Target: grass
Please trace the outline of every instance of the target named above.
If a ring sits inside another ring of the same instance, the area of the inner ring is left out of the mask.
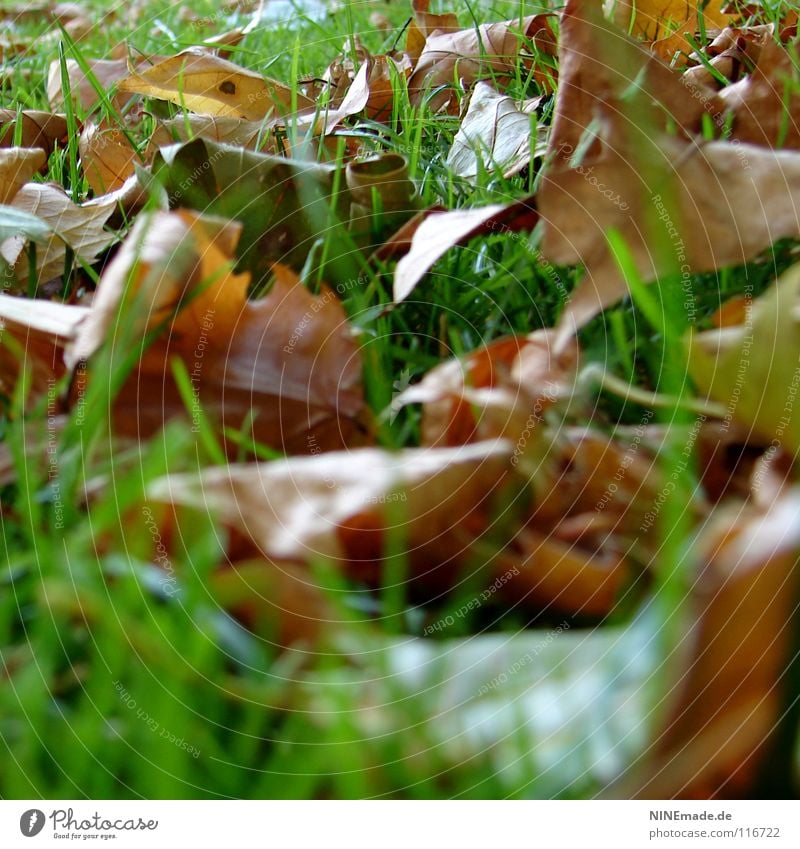
[[[320,561],[315,568],[346,626],[313,654],[278,651],[268,634],[253,634],[218,606],[208,577],[226,553],[226,533],[202,510],[180,512],[172,536],[169,566],[180,579],[169,585],[149,554],[167,521],[145,498],[147,484],[164,474],[193,470],[220,460],[219,436],[206,420],[197,436],[178,424],[133,449],[110,441],[105,421],[113,390],[132,363],[136,351],[123,362],[101,353],[102,376],[59,434],[46,406],[24,416],[25,382],[0,407],[0,434],[13,459],[17,482],[0,490],[4,553],[0,579],[0,739],[3,747],[0,796],[7,798],[131,798],[588,797],[607,781],[591,735],[597,728],[613,738],[601,755],[629,760],[642,740],[649,709],[662,695],[652,677],[671,646],[658,643],[679,628],[685,529],[677,496],[662,516],[663,548],[655,602],[597,630],[573,622],[542,655],[536,649],[562,620],[544,616],[531,625],[527,614],[494,603],[461,619],[457,628],[410,647],[404,634],[421,634],[427,620],[456,615],[472,592],[469,585],[431,611],[420,611],[405,594],[403,539],[390,539],[382,592],[371,596]],[[578,276],[574,269],[554,269],[538,260],[537,236],[495,233],[447,253],[407,302],[392,308],[385,275],[366,267],[363,285],[347,288],[342,299],[352,322],[362,333],[366,397],[379,422],[378,442],[394,449],[419,441],[419,411],[405,407],[396,418],[385,416],[401,374],[413,382],[450,354],[461,354],[495,338],[554,325]],[[138,55],[169,55],[226,28],[214,2],[195,0],[194,14],[219,22],[207,31],[182,19],[179,4],[153,0],[133,31],[123,12],[78,44],[45,40],[53,29],[35,19],[20,25],[20,35],[41,34],[44,46],[17,58],[0,96],[4,108],[47,109],[44,86],[50,61],[61,60],[63,94],[70,94],[65,60],[103,57],[125,39]],[[474,185],[452,175],[444,161],[459,123],[412,104],[398,79],[391,127],[364,120],[350,130],[368,149],[406,154],[424,206],[466,207],[525,197],[532,189],[530,173],[510,179],[485,171]],[[317,77],[355,34],[375,53],[391,47],[408,16],[405,4],[342,3],[337,13],[256,30],[233,50],[232,60],[286,82]],[[681,395],[681,368],[664,384],[665,363],[687,324],[665,323],[667,290],[637,288],[633,297],[594,320],[580,335],[584,356],[643,388]],[[693,279],[699,327],[724,299],[747,289],[758,295],[793,258],[794,244],[781,244],[762,262]],[[482,716],[467,697],[528,652],[533,658],[512,695],[493,700]],[[566,739],[552,739],[525,682],[546,679],[561,699]],[[73,139],[51,156],[48,175],[83,200],[87,195]],[[532,13],[532,4],[496,2],[471,6],[459,16],[463,25]],[[596,399],[605,426],[640,421],[643,408],[605,394]],[[119,126],[121,117],[105,95],[92,116],[66,113],[71,128],[90,117]],[[602,709],[592,719],[582,712],[577,683],[588,679]],[[424,660],[424,684],[404,669],[397,647]],[[512,642],[479,661],[476,634]],[[185,364],[172,368],[188,405],[192,392]],[[521,75],[510,87],[515,96],[535,94],[533,81]],[[104,497],[85,501],[84,484],[105,479]],[[126,130],[143,150],[152,120]],[[368,19],[376,8],[391,20],[392,29],[377,32]],[[492,746],[480,741],[488,723],[505,730]],[[314,247],[322,257],[338,255],[330,235]],[[25,450],[37,433],[52,453]],[[678,489],[684,499],[694,484],[690,468]],[[466,655],[456,651],[449,637],[464,636]],[[551,102],[543,104],[538,120],[549,121]],[[255,452],[268,459],[275,453],[263,445]],[[56,400],[66,387],[54,386],[49,397]]]

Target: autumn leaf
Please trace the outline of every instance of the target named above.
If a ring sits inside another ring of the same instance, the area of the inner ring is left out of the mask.
[[[22,186],[28,182],[33,176],[46,163],[46,157],[43,151],[38,148],[29,149],[16,147],[0,148],[0,203],[7,204],[11,202]]]
[[[423,403],[422,438],[426,445],[457,445],[494,437],[504,437],[515,443],[524,431],[530,438],[534,429],[542,420],[545,411],[558,400],[571,394],[577,362],[577,344],[557,354],[553,349],[554,331],[541,330],[524,337],[508,337],[495,340],[464,358],[447,361],[428,372],[421,381],[400,393],[392,402],[392,410],[396,411],[408,404]]]
[[[104,345],[121,357],[149,331],[161,330],[161,336],[147,348],[114,403],[117,431],[140,437],[154,433],[170,417],[192,415],[195,428],[199,408],[213,420],[237,431],[251,415],[250,438],[286,451],[326,450],[362,437],[358,417],[362,408],[359,358],[337,297],[325,287],[318,296],[311,295],[288,269],[274,267],[275,281],[265,298],[247,301],[249,276],[233,272],[234,255],[241,228],[237,223],[184,211],[172,213],[141,214],[118,254],[103,274],[89,316],[66,353],[67,364],[74,369],[90,359]],[[171,362],[176,357],[185,363],[192,387],[194,409],[188,411],[175,383]],[[125,322],[119,324],[119,309],[125,309]],[[131,273],[135,283],[127,287]]]
[[[76,337],[79,327],[90,312],[87,307],[40,301],[0,294],[0,387],[0,392],[10,396],[23,369],[30,369],[32,400],[51,390],[54,381],[66,373],[63,357],[64,348]]]
[[[680,650],[686,659],[677,673],[666,716],[644,763],[612,791],[614,796],[628,798],[701,798],[747,796],[764,761],[783,708],[781,695],[786,685],[785,668],[789,661],[796,587],[795,563],[800,542],[798,535],[800,503],[796,489],[790,489],[764,509],[732,504],[717,513],[703,532],[697,551],[701,566],[692,596],[694,621]]]
[[[721,101],[733,117],[731,129],[732,136],[740,141],[777,148],[800,149],[800,124],[797,117],[800,112],[800,96],[798,92],[800,73],[797,62],[788,49],[770,39],[766,42],[761,50],[755,67],[750,75],[735,83],[722,89],[719,95]]]
[[[474,178],[482,171],[490,171],[496,166],[507,179],[517,173],[527,165],[538,144],[540,148],[539,153],[545,152],[540,135],[533,128],[536,122],[535,111],[542,98],[530,99],[519,105],[509,97],[499,93],[486,83],[479,81],[472,92],[467,110],[447,158],[447,163],[454,173],[464,178]]]
[[[706,3],[699,0],[606,0],[604,6],[612,15],[616,24],[636,37],[652,44],[654,49],[667,60],[671,59],[674,53],[681,50],[689,52],[692,48],[684,33],[694,36],[700,29],[702,19],[704,30],[721,29],[731,22],[732,16],[722,11],[728,4],[723,0],[710,0]]]
[[[393,291],[395,301],[405,300],[438,259],[454,246],[461,244],[478,235],[489,232],[515,232],[532,229],[538,221],[538,215],[529,198],[509,204],[496,204],[474,208],[432,213],[419,223],[412,235],[410,248],[405,256],[398,262],[395,272]]]
[[[192,48],[159,62],[146,69],[134,72],[119,83],[120,92],[136,93],[174,103],[196,113],[249,120],[261,120],[270,115],[284,115],[294,103],[299,108],[311,106],[301,94],[292,92],[289,87],[275,80],[266,79],[258,74],[201,50]]]
[[[15,136],[17,121],[21,122],[21,133],[20,146],[24,148],[41,148],[47,156],[51,154],[56,143],[65,140],[67,135],[67,125],[65,115],[34,110],[21,110],[18,118],[16,110],[8,109],[1,109],[0,114],[0,147],[11,147]]]
[[[640,278],[647,283],[662,275],[707,271],[747,262],[778,239],[800,234],[797,205],[800,188],[800,155],[741,144],[697,141],[688,130],[706,105],[669,76],[674,73],[608,25],[598,21],[591,4],[570,0],[561,27],[562,72],[550,144],[550,166],[544,175],[537,200],[544,224],[541,245],[542,256],[555,264],[585,264],[586,274],[563,314],[561,325],[565,334],[575,331],[598,312],[623,298],[628,290],[625,277],[608,243],[609,230],[618,233]],[[623,82],[638,79],[636,96],[648,101],[650,89],[643,83],[653,71],[652,79],[668,83],[653,90],[686,133],[683,137],[662,132],[663,119],[649,118],[654,107],[621,96]],[[637,102],[638,124],[624,119],[633,102]],[[597,98],[590,94],[589,79],[604,96]],[[597,128],[589,138],[583,138],[593,120]]]
[[[75,204],[60,187],[53,184],[27,183],[15,193],[10,205],[16,209],[35,216],[43,221],[50,227],[52,234],[46,243],[36,250],[36,278],[42,284],[63,274],[67,251],[71,250],[81,262],[90,265],[96,261],[100,253],[116,239],[115,234],[105,229],[105,224],[117,207],[117,198],[110,195],[91,203]],[[0,246],[0,255],[11,265],[15,266],[18,278],[22,280],[28,280],[28,259],[24,251],[27,240],[23,235],[7,239]]]
[[[550,26],[550,14],[541,14],[513,21],[485,24],[452,32],[434,32],[427,37],[424,48],[407,83],[412,102],[419,103],[426,94],[431,94],[430,105],[433,110],[444,106],[451,97],[447,90],[457,78],[468,86],[484,75],[491,75],[496,81],[506,77],[513,77],[517,70],[521,50],[529,38],[541,53],[553,55],[555,51],[555,39]],[[544,90],[550,90],[552,75],[548,71],[536,70],[536,80]],[[436,95],[435,90],[441,87],[445,89]]]
[[[85,125],[80,135],[79,148],[81,163],[84,173],[95,195],[100,195],[120,189],[135,172],[135,164],[141,160],[123,131],[90,123]]]
[[[800,265],[784,273],[779,282],[743,310],[742,322],[690,335],[687,342],[690,374],[701,390],[728,410],[730,417],[748,430],[753,438],[783,446],[793,454],[800,451],[800,417],[793,414],[793,398],[800,380],[800,324],[796,313],[800,297]]]

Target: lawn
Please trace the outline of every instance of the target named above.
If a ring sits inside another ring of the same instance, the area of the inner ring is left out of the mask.
[[[251,1],[0,4],[0,272],[0,510],[4,552],[0,575],[0,798],[680,798],[795,797],[800,776],[797,557],[800,502],[794,462],[800,443],[795,398],[799,384],[800,88],[796,13],[789,3],[718,4],[671,24],[644,2],[601,15],[598,3],[428,2]]]

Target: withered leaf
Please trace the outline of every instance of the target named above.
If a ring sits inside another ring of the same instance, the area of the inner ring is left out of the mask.
[[[117,129],[102,127],[96,124],[90,123],[85,125],[79,139],[79,150],[82,167],[87,180],[96,196],[120,189],[135,172],[135,164],[140,161],[137,153],[123,132]]]
[[[270,115],[283,115],[293,104],[293,94],[289,87],[275,80],[266,79],[258,74],[201,50],[191,48],[150,67],[133,73],[120,82],[119,90],[169,101],[197,113],[218,116],[240,118],[247,120],[260,120]],[[297,108],[312,106],[301,94],[295,93]]]
[[[26,148],[12,147],[10,148],[0,148],[0,203],[9,204],[22,186],[28,182],[32,177],[46,162],[45,152],[39,148]]]
[[[21,148],[41,148],[47,157],[52,153],[55,143],[65,139],[67,135],[67,127],[65,115],[34,110],[24,110],[19,113],[19,119],[22,125],[21,130]],[[14,139],[17,119],[17,111],[12,109],[0,109],[0,147],[12,147]]]
[[[795,265],[781,277],[779,282],[741,311],[742,322],[690,335],[688,342],[690,374],[701,390],[728,410],[730,417],[749,431],[752,437],[784,447],[793,454],[800,451],[800,415],[796,414],[794,400],[800,381],[800,266]]]
[[[51,227],[52,235],[47,243],[37,249],[36,260],[36,276],[40,283],[51,280],[63,273],[66,254],[68,247],[81,262],[88,264],[93,263],[101,252],[115,240],[115,234],[105,229],[105,225],[117,206],[117,200],[113,195],[98,199],[94,203],[78,205],[71,200],[60,186],[53,184],[28,183],[16,192],[10,205],[19,210],[35,215]],[[8,238],[0,247],[0,253],[8,263],[17,267],[17,274],[20,279],[28,279],[28,260],[23,251],[27,241],[23,236]]]
[[[72,368],[89,359],[103,343],[119,347],[118,338],[132,336],[134,344],[147,330],[167,325],[156,341],[150,345],[119,394],[114,407],[117,430],[139,436],[150,435],[170,417],[189,414],[174,382],[170,361],[177,356],[187,365],[196,404],[214,421],[238,430],[251,414],[255,416],[250,433],[251,438],[286,451],[305,452],[342,446],[361,434],[356,420],[361,410],[360,361],[343,312],[334,293],[326,288],[314,297],[289,270],[276,265],[274,285],[264,299],[247,301],[248,275],[232,272],[234,255],[241,228],[237,223],[184,211],[140,216],[116,257],[101,278],[92,312],[65,357]],[[123,325],[119,323],[120,305],[131,299]],[[133,289],[125,289],[130,273],[135,272]]]
[[[463,243],[480,234],[488,232],[513,232],[533,229],[538,220],[538,214],[528,198],[507,205],[499,204],[475,208],[433,213],[423,220],[413,233],[410,250],[398,263],[395,272],[393,291],[395,301],[401,301],[407,298],[428,271],[450,248]]]
[[[474,178],[483,170],[490,171],[496,166],[505,177],[511,177],[527,165],[537,146],[537,136],[533,129],[535,122],[535,110],[541,98],[530,99],[518,105],[511,98],[496,91],[489,84],[479,81],[472,92],[468,108],[447,158],[447,164],[459,177]]]
[[[477,27],[450,32],[435,32],[427,37],[424,48],[409,79],[408,86],[412,102],[420,102],[427,92],[433,92],[438,88],[451,86],[456,78],[468,86],[484,75],[492,74],[495,80],[513,76],[517,71],[521,51],[527,40],[532,40],[541,53],[555,55],[555,39],[550,24],[550,14],[526,16],[521,20],[482,24]],[[533,74],[543,89],[550,90],[552,72],[538,69]],[[443,106],[450,98],[448,91],[444,90],[431,97],[430,104],[433,109]]]

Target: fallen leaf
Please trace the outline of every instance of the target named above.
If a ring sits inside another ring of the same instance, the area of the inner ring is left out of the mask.
[[[704,531],[698,546],[700,570],[693,594],[693,623],[680,650],[688,657],[676,676],[667,714],[645,762],[634,772],[634,778],[618,784],[612,795],[624,798],[738,798],[751,793],[758,768],[763,765],[783,709],[782,694],[786,687],[786,669],[790,659],[793,615],[796,603],[796,559],[800,544],[800,497],[794,488],[763,510],[733,504],[719,511]]]
[[[394,300],[398,302],[406,299],[429,270],[449,249],[483,233],[494,231],[499,233],[533,229],[539,217],[528,198],[505,205],[499,204],[476,208],[433,213],[424,219],[416,229],[412,237],[410,250],[396,265],[393,290]]]
[[[445,362],[428,372],[420,382],[407,388],[392,401],[391,410],[396,411],[408,404],[423,403],[422,440],[427,445],[458,445],[494,437],[504,437],[515,443],[525,431],[530,438],[534,429],[542,420],[544,412],[558,400],[571,394],[577,365],[577,344],[557,354],[552,348],[554,330],[540,330],[524,336],[497,339],[465,357]]]
[[[663,120],[649,122],[644,103],[651,95],[642,75],[657,67],[652,80],[674,73],[631,47],[630,39],[601,22],[591,4],[569,0],[561,26],[562,71],[550,144],[551,165],[543,176],[537,202],[544,223],[541,254],[553,264],[585,264],[586,273],[562,315],[561,328],[565,336],[628,293],[627,284],[607,241],[610,229],[619,233],[644,283],[669,274],[684,275],[747,262],[778,239],[800,234],[797,205],[800,188],[800,155],[730,142],[697,142],[687,129],[707,106],[687,90],[679,97],[680,83],[675,79],[657,91],[675,120],[688,131],[685,137],[660,131]],[[617,96],[622,80],[637,80],[637,99]],[[583,136],[593,121],[601,129],[588,142]],[[638,118],[632,123],[624,118],[634,102]],[[573,161],[580,150],[586,152],[579,164]],[[595,99],[591,88],[604,95]]]
[[[705,3],[698,0],[606,0],[605,7],[612,13],[615,23],[635,37],[650,43],[659,54],[669,60],[678,51],[690,52],[693,48],[684,33],[694,36],[700,29],[700,14],[706,30],[721,29],[731,23],[733,17],[723,11],[727,4],[726,0],[709,0]]]
[[[20,146],[24,148],[41,148],[47,157],[51,154],[56,143],[64,141],[67,135],[67,127],[65,115],[33,110],[23,110],[18,114],[21,121],[21,133]],[[17,113],[15,109],[0,109],[0,147],[12,147],[16,131]]]
[[[800,83],[800,69],[790,50],[796,50],[796,46],[788,49],[768,39],[762,48],[755,68],[750,75],[736,83],[723,89],[719,95],[721,101],[733,116],[731,130],[732,136],[740,141],[777,148],[800,148],[800,124],[797,117],[800,112],[800,95],[797,90]]]
[[[105,224],[117,207],[117,199],[113,196],[106,196],[91,204],[74,204],[61,187],[54,184],[28,183],[17,191],[10,203],[14,208],[38,217],[52,228],[52,235],[47,243],[37,249],[36,258],[36,276],[39,283],[44,283],[57,277],[63,273],[68,248],[72,251],[77,259],[89,266],[96,261],[100,253],[116,239],[115,234],[105,229]],[[24,236],[9,238],[0,245],[0,254],[10,265],[14,265],[20,280],[28,280],[28,259],[24,252],[27,240]]]
[[[320,557],[352,561],[353,566],[370,567],[373,581],[377,573],[371,558],[381,556],[382,539],[392,524],[392,506],[402,509],[402,526],[408,530],[407,551],[461,527],[470,513],[486,505],[492,491],[501,486],[511,447],[506,443],[491,441],[457,448],[409,449],[396,453],[372,448],[320,453],[310,457],[295,457],[268,463],[204,469],[199,475],[173,475],[152,483],[148,496],[155,501],[188,505],[202,503],[224,522],[233,526],[269,557],[305,563]]]
[[[406,52],[415,63],[423,51],[428,37],[435,32],[447,33],[456,32],[460,29],[456,13],[436,14],[429,12],[430,0],[412,0],[412,7],[414,16],[409,25],[406,40]]]
[[[289,87],[275,80],[266,79],[258,74],[201,50],[191,48],[174,56],[163,60],[146,69],[134,72],[119,83],[119,91],[139,94],[171,102],[197,113],[250,120],[261,120],[270,115],[282,116],[294,105],[301,109],[314,105],[299,93],[293,93]]]
[[[70,368],[77,368],[90,359],[104,343],[121,358],[146,332],[162,326],[162,334],[149,346],[113,404],[118,432],[141,437],[154,433],[168,418],[190,415],[195,428],[200,407],[214,420],[238,431],[251,415],[255,417],[246,436],[289,453],[336,448],[362,437],[357,419],[362,409],[360,361],[344,313],[334,293],[323,286],[320,295],[313,296],[288,269],[276,266],[274,284],[264,299],[247,301],[249,276],[232,272],[235,249],[241,229],[238,223],[182,211],[141,216],[101,279],[91,313],[65,357]],[[180,358],[189,372],[195,408],[188,411],[174,383],[170,360]],[[120,325],[119,309],[126,310],[125,321]],[[125,288],[132,272],[134,283]]]
[[[79,139],[79,150],[81,163],[85,176],[95,195],[100,195],[120,189],[130,177],[134,175],[136,163],[140,162],[138,155],[123,132],[117,129],[105,128],[93,123],[89,123],[84,126]]]
[[[43,150],[36,148],[31,149],[16,147],[0,148],[0,203],[7,204],[11,202],[22,186],[26,184],[46,163],[46,156]]]
[[[795,265],[781,277],[779,281],[742,311],[742,322],[690,335],[688,339],[689,371],[700,390],[727,408],[729,418],[743,426],[754,437],[794,453],[800,451],[800,417],[794,413],[794,400],[800,380],[800,265]]]
[[[114,105],[118,112],[122,112],[125,106],[130,99],[130,95],[117,93],[112,94],[111,89],[129,74],[128,61],[124,59],[115,60],[89,59],[85,62],[99,86],[109,94]],[[75,59],[66,59],[66,67],[70,88],[70,95],[79,117],[90,113],[101,100],[89,77]],[[50,64],[47,82],[47,96],[50,107],[54,110],[63,110],[65,105],[62,83],[60,62],[55,60]]]
[[[450,97],[447,89],[457,80],[468,86],[486,74],[497,82],[504,77],[513,77],[518,71],[521,51],[528,40],[532,41],[540,54],[555,55],[555,37],[550,26],[550,13],[525,17],[521,20],[485,24],[452,32],[435,32],[427,37],[424,48],[408,81],[408,88],[412,103],[419,103],[427,94],[431,95],[429,105],[434,111],[446,104]],[[536,70],[534,76],[541,88],[547,92],[551,89],[552,71]],[[442,86],[442,91],[435,93]]]
[[[88,314],[89,308],[0,294],[0,392],[8,396],[12,395],[22,368],[30,368],[32,401],[53,389],[54,382],[64,375],[66,370],[63,360],[63,348],[75,337],[81,324]],[[7,334],[15,344],[9,345],[3,341]],[[18,355],[21,351],[22,360]]]
[[[528,165],[537,144],[541,145],[541,129],[538,133],[532,128],[536,125],[535,111],[542,98],[530,99],[519,105],[509,97],[499,93],[486,83],[478,81],[470,98],[468,108],[447,158],[447,165],[458,177],[473,178],[483,171],[490,172],[496,167],[508,179]]]

